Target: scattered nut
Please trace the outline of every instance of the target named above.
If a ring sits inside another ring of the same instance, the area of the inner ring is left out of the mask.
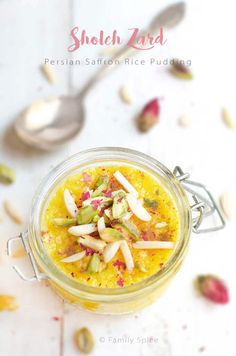
[[[159,228],[163,228],[167,226],[167,223],[165,222],[160,222],[156,224],[155,227],[159,229]]]
[[[228,128],[234,128],[234,122],[231,116],[226,108],[223,108],[222,111],[222,118],[225,124]]]
[[[178,122],[179,126],[186,128],[191,126],[191,120],[189,116],[187,115],[183,115],[179,118]]]
[[[0,312],[3,311],[13,311],[17,309],[18,307],[18,305],[16,301],[16,298],[12,296],[8,295],[0,295]]]
[[[13,252],[12,257],[16,258],[20,258],[25,256],[26,254],[26,252],[24,248],[22,247],[19,248]]]
[[[52,67],[53,66],[51,66],[47,64],[43,64],[42,66],[41,64],[41,70],[44,75],[48,81],[49,83],[54,84],[55,84],[57,80],[55,72]]]
[[[4,164],[0,164],[0,182],[7,184],[10,184],[14,182],[15,180],[15,173],[13,169]]]
[[[220,198],[220,205],[222,209],[225,216],[230,220],[233,218],[234,212],[234,208],[232,199],[231,195],[227,192],[226,192],[222,194]]]
[[[74,336],[76,344],[79,350],[83,353],[89,354],[93,349],[94,347],[94,340],[93,336],[91,332],[88,328],[84,327],[79,330],[76,331]]]
[[[120,89],[119,94],[122,101],[127,104],[130,105],[133,103],[133,99],[131,94],[129,90],[126,86],[122,86]]]
[[[193,79],[193,75],[189,68],[184,64],[184,61],[177,59],[173,59],[171,63],[170,73],[176,77],[180,79],[189,80]]]
[[[4,207],[6,212],[11,219],[17,224],[22,224],[23,222],[23,220],[20,214],[16,208],[13,204],[13,203],[7,200],[4,203]]]

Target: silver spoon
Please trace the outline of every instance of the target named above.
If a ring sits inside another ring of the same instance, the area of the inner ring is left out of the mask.
[[[25,110],[17,119],[14,125],[17,134],[26,144],[40,149],[49,150],[54,150],[67,142],[76,136],[82,128],[85,120],[84,103],[85,96],[97,81],[101,79],[109,72],[117,66],[114,65],[105,66],[94,75],[80,92],[75,96],[62,96],[55,98],[50,98],[34,103]],[[183,19],[185,12],[185,3],[180,2],[166,8],[156,16],[147,29],[142,33],[150,32],[154,35],[158,33],[160,27],[169,28],[173,28]],[[132,47],[124,47],[111,59],[116,60],[121,60],[126,57],[130,56],[136,52]]]

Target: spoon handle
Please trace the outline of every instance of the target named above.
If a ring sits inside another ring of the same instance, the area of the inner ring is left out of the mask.
[[[167,7],[156,16],[153,20],[148,28],[140,33],[140,36],[144,35],[149,32],[151,32],[153,36],[157,35],[161,27],[172,28],[179,24],[183,18],[185,14],[185,7],[186,7],[184,2],[180,2],[173,5]],[[118,66],[114,63],[117,61],[122,62],[123,59],[129,57],[138,52],[136,48],[126,46],[121,48],[111,59],[113,64],[109,65],[105,65],[90,79],[82,90],[77,96],[85,96],[90,89],[100,80],[104,78],[110,72]]]

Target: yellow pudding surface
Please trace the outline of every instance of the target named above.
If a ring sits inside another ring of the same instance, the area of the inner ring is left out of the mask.
[[[82,206],[81,196],[85,191],[94,189],[94,185],[99,177],[104,175],[109,177],[109,183],[106,191],[110,192],[125,188],[114,178],[114,172],[119,171],[129,181],[139,194],[138,199],[143,199],[142,204],[151,216],[151,220],[147,222],[141,220],[134,215],[131,216],[130,221],[135,224],[140,232],[140,241],[169,241],[176,243],[178,239],[179,231],[179,219],[176,207],[172,198],[167,191],[154,176],[146,172],[130,166],[120,165],[112,165],[96,166],[88,168],[67,178],[61,185],[54,190],[48,201],[41,220],[42,239],[46,250],[57,267],[59,269],[69,277],[78,282],[91,286],[103,288],[120,288],[137,283],[154,274],[164,267],[173,253],[173,249],[136,249],[132,246],[135,241],[133,236],[126,231],[124,236],[129,246],[133,259],[134,267],[131,271],[127,270],[124,258],[120,249],[108,264],[104,264],[102,253],[98,253],[100,261],[100,267],[98,272],[92,273],[87,271],[91,256],[94,252],[78,243],[79,236],[74,236],[67,231],[69,227],[56,226],[54,222],[54,218],[69,218],[70,216],[65,205],[64,198],[64,192],[67,188],[72,195],[79,210]],[[86,251],[86,256],[82,259],[76,262],[67,263],[60,261],[66,257],[84,250]],[[147,201],[154,201],[156,206],[151,208]],[[106,216],[106,226],[110,226],[109,220]],[[98,238],[95,233],[90,235]]]

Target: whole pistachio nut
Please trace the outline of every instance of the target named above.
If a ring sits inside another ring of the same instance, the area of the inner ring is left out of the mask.
[[[6,165],[0,163],[0,182],[7,184],[10,184],[14,182],[16,177],[15,178],[15,173],[13,169]]]
[[[74,336],[76,344],[80,352],[87,354],[88,354],[93,351],[94,345],[94,340],[93,336],[91,332],[88,328],[84,327],[76,331]]]

